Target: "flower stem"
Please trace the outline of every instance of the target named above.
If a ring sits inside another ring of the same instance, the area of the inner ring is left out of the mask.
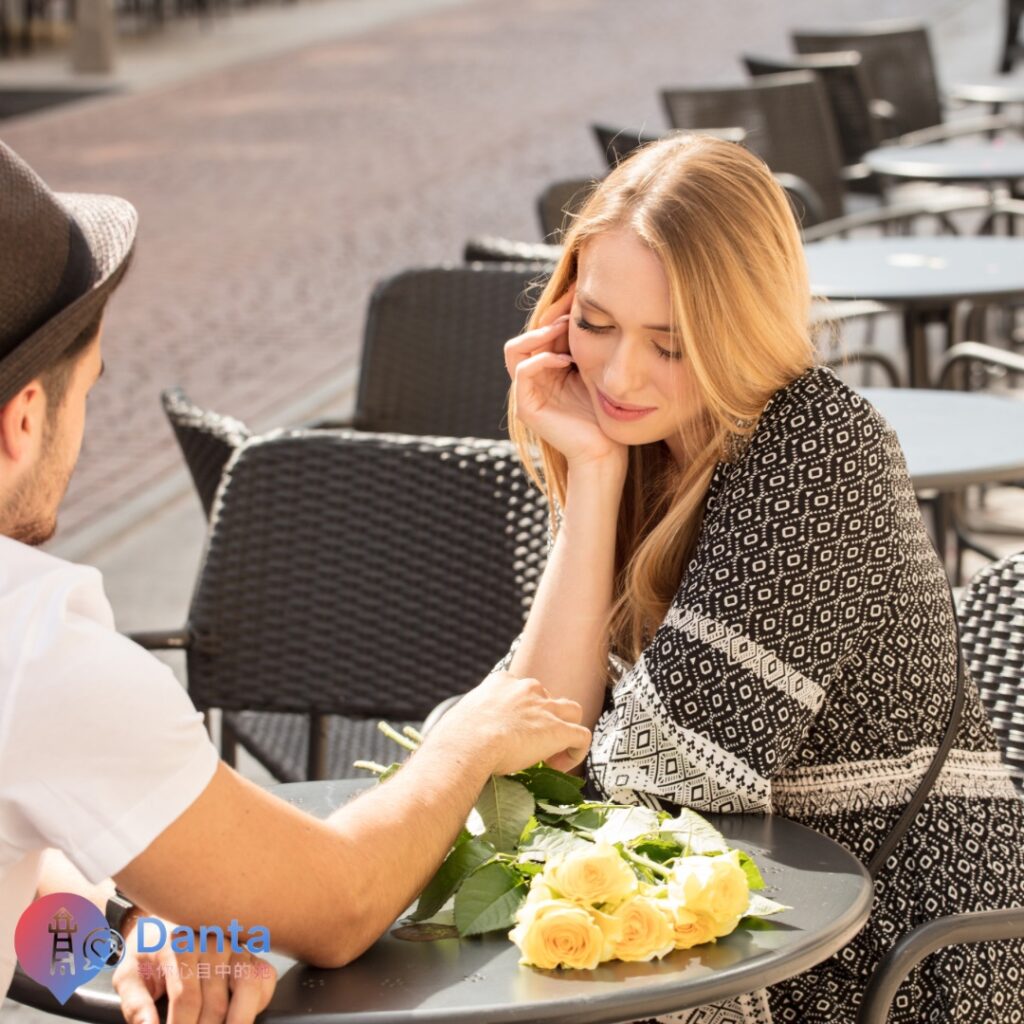
[[[377,725],[378,730],[393,741],[407,750],[414,751],[418,748],[418,744],[411,739],[401,734],[386,722],[380,721]]]

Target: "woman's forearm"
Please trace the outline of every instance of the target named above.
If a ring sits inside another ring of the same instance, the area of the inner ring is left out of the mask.
[[[604,697],[608,643],[607,622],[612,602],[617,515],[625,476],[624,467],[596,463],[570,468],[563,520],[540,583],[520,643],[508,669],[515,675],[537,677],[553,694],[578,701],[584,710],[583,723],[592,728],[600,713]]]

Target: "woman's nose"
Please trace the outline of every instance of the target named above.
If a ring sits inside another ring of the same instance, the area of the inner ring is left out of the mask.
[[[613,398],[628,402],[632,393],[643,389],[646,377],[643,365],[643,347],[630,339],[623,338],[617,341],[605,365],[603,377],[606,392]]]

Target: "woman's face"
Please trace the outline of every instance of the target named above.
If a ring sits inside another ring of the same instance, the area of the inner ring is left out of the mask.
[[[671,315],[668,281],[659,259],[633,231],[624,228],[596,236],[585,243],[579,253],[577,283],[569,325],[569,347],[603,431],[612,439],[631,446],[664,440],[678,461],[682,457],[679,428],[697,412],[699,399],[688,360],[669,330]]]

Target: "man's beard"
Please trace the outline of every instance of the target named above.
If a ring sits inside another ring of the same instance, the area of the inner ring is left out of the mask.
[[[4,511],[2,533],[10,538],[30,546],[39,546],[51,539],[57,529],[57,510],[69,483],[71,474],[63,465],[60,457],[58,433],[48,423],[44,435],[41,459],[31,474],[11,496]]]

